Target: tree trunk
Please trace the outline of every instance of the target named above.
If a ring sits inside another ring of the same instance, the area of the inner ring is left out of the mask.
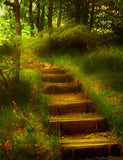
[[[29,3],[29,19],[30,23],[31,31],[31,36],[34,36],[34,33],[32,31],[34,29],[33,18],[32,10],[33,4],[32,0],[30,0]]]
[[[52,0],[49,0],[48,13],[48,27],[49,29],[52,28],[52,16],[53,8],[53,4]]]
[[[16,66],[17,70],[15,74],[12,79],[13,79],[12,85],[13,84],[12,88],[16,89],[17,87],[18,89],[19,79],[19,73],[20,63],[21,51],[19,47],[21,42],[20,42],[21,40],[20,39],[21,37],[19,37],[19,40],[18,37],[16,41],[15,42],[15,54],[14,58],[16,59]],[[15,23],[17,27],[16,28],[16,35],[19,36],[21,36],[21,31],[20,16],[20,5],[18,0],[14,0],[14,4],[13,9],[15,17]]]
[[[13,10],[15,18],[16,30],[16,36],[18,36],[15,42],[15,53],[14,57],[16,61],[16,65],[17,71],[16,71],[14,76],[12,78],[12,87],[13,89],[17,89],[19,84],[19,76],[20,60],[21,52],[19,46],[20,46],[21,36],[20,38],[21,34],[21,30],[20,17],[20,5],[18,0],[14,0],[14,1],[13,3],[9,2],[6,0],[4,3],[4,4],[13,8]]]
[[[88,24],[88,18],[89,6],[89,2],[86,0],[83,2],[83,24],[86,25]]]
[[[38,30],[39,33],[40,31],[40,0],[37,0],[37,13],[36,22],[36,26]]]
[[[45,18],[44,20],[45,16],[45,5],[43,5],[42,8],[41,19],[40,26],[40,30],[41,32],[44,28],[44,26]]]
[[[92,29],[93,25],[94,16],[94,12],[95,0],[92,0],[92,7],[90,20],[90,29]]]
[[[62,0],[60,0],[59,15],[58,16],[57,27],[60,27],[62,14]]]
[[[81,5],[81,1],[79,0],[80,1],[76,0],[75,1],[75,20],[77,24],[80,24],[81,18],[81,11],[80,7]]]

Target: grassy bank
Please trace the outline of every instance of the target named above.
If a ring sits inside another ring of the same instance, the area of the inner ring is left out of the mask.
[[[58,159],[59,149],[60,144],[58,138],[49,131],[48,126],[48,115],[45,109],[45,106],[48,100],[46,96],[42,94],[41,89],[42,84],[41,81],[41,74],[39,69],[34,66],[31,61],[27,58],[21,60],[22,65],[21,64],[20,76],[20,80],[19,87],[16,91],[10,90],[12,89],[7,89],[1,85],[2,90],[0,90],[0,146],[0,159],[8,160],[19,159],[27,160],[30,159],[51,159],[53,160]],[[33,67],[25,67],[30,65],[28,65],[28,61]],[[26,62],[25,65],[22,62]]]
[[[123,134],[123,93],[123,64],[123,48],[120,46],[115,46],[113,47],[99,47],[95,49],[91,50],[88,47],[88,50],[84,51],[76,49],[72,50],[54,52],[45,54],[41,56],[44,61],[47,61],[55,65],[62,66],[60,67],[64,68],[71,74],[78,78],[80,82],[82,82],[85,92],[89,94],[90,98],[94,101],[100,114],[101,115],[105,117],[109,122],[110,126],[111,131],[112,129],[119,137],[121,141]]]

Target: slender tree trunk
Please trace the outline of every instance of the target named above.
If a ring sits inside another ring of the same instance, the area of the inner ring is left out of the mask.
[[[19,88],[18,87],[19,81],[19,73],[20,63],[21,51],[19,47],[21,42],[21,37],[18,39],[17,37],[17,40],[15,42],[15,53],[14,57],[16,60],[16,66],[17,70],[15,74],[12,79],[13,80],[12,84],[12,88],[15,89]],[[21,29],[20,16],[20,5],[18,0],[14,0],[14,4],[13,9],[15,17],[15,23],[17,27],[16,28],[16,34],[17,36],[21,36]]]
[[[15,24],[17,25],[16,30],[16,35],[21,35],[21,30],[20,17],[20,5],[18,0],[14,0],[14,5],[13,9],[15,17]]]
[[[58,16],[57,27],[60,27],[62,14],[62,0],[60,0],[59,15]]]
[[[85,0],[83,3],[83,24],[87,25],[88,23],[88,18],[89,8],[89,4],[88,0]]]
[[[33,18],[32,10],[33,4],[32,0],[30,0],[29,3],[29,19],[30,23],[31,31],[31,36],[34,36],[34,33],[32,31],[34,29]]]
[[[37,13],[36,22],[36,26],[38,30],[39,33],[40,31],[40,0],[37,0]]]
[[[95,0],[92,0],[92,7],[90,20],[90,28],[91,30],[93,26],[94,16],[94,12]]]
[[[44,28],[45,18],[45,5],[43,5],[42,8],[41,19],[40,26],[40,30],[41,32]]]
[[[53,8],[53,4],[52,0],[49,0],[48,13],[48,28],[52,28],[52,16]]]
[[[81,11],[80,7],[81,5],[81,1],[79,0],[75,0],[75,20],[77,24],[80,24],[81,18]]]
[[[21,30],[20,15],[20,7],[19,0],[14,0],[13,4],[12,2],[8,2],[7,0],[4,2],[4,4],[13,8],[14,15],[15,17],[16,31],[16,35],[19,36],[19,39],[18,36],[16,40],[15,43],[15,52],[16,50],[14,57],[16,61],[16,65],[17,71],[16,71],[14,76],[12,78],[12,87],[13,89],[17,89],[19,82],[19,75],[20,61],[21,51],[19,47],[20,46],[21,36],[20,38],[21,34]]]

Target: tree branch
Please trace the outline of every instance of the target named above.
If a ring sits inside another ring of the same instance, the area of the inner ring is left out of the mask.
[[[0,75],[2,76],[3,80],[4,81],[7,88],[9,88],[8,82],[7,81],[2,71],[2,69],[0,69]]]
[[[7,0],[3,3],[6,5],[12,7],[14,7],[14,3],[8,2]]]
[[[7,84],[2,80],[0,79],[1,82],[5,85]]]

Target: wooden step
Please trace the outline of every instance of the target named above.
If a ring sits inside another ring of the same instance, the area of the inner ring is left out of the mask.
[[[50,101],[48,105],[47,106],[48,110],[51,115],[65,115],[71,113],[83,113],[83,112],[87,113],[91,112],[95,112],[95,108],[92,101],[88,99],[87,98],[84,94],[80,93],[81,94],[62,94],[50,95],[51,103]]]
[[[78,159],[90,157],[94,157],[109,156],[113,155],[114,156],[120,156],[120,145],[117,141],[113,140],[103,137],[94,138],[84,139],[74,137],[71,139],[70,140],[67,136],[67,139],[61,139],[61,147],[62,159],[68,160],[69,159],[73,160]]]
[[[104,118],[99,117],[89,118],[84,118],[78,117],[72,118],[74,117],[70,118],[62,117],[63,118],[56,117],[58,118],[54,117],[56,118],[51,117],[49,123],[50,127],[54,130],[59,131],[57,132],[61,132],[62,135],[71,135],[83,133],[86,134],[84,133],[89,133],[96,132],[105,131],[107,127],[106,123],[104,119]]]
[[[44,74],[65,74],[67,72],[65,70],[57,67],[54,67],[50,68],[43,69],[40,71]]]
[[[48,111],[50,115],[65,115],[71,113],[81,113],[86,112],[84,113],[94,112],[95,110],[93,105],[92,102],[87,99],[83,99],[85,100],[77,101],[76,101],[72,103],[73,102],[69,103],[71,102],[65,103],[53,104],[49,104],[47,105]]]
[[[69,83],[44,83],[44,87],[43,92],[46,94],[56,94],[67,93],[71,93],[80,92],[82,88],[82,85],[77,82],[73,82]]]
[[[62,83],[73,82],[74,80],[73,76],[66,74],[42,74],[42,81],[45,82],[51,82]]]

